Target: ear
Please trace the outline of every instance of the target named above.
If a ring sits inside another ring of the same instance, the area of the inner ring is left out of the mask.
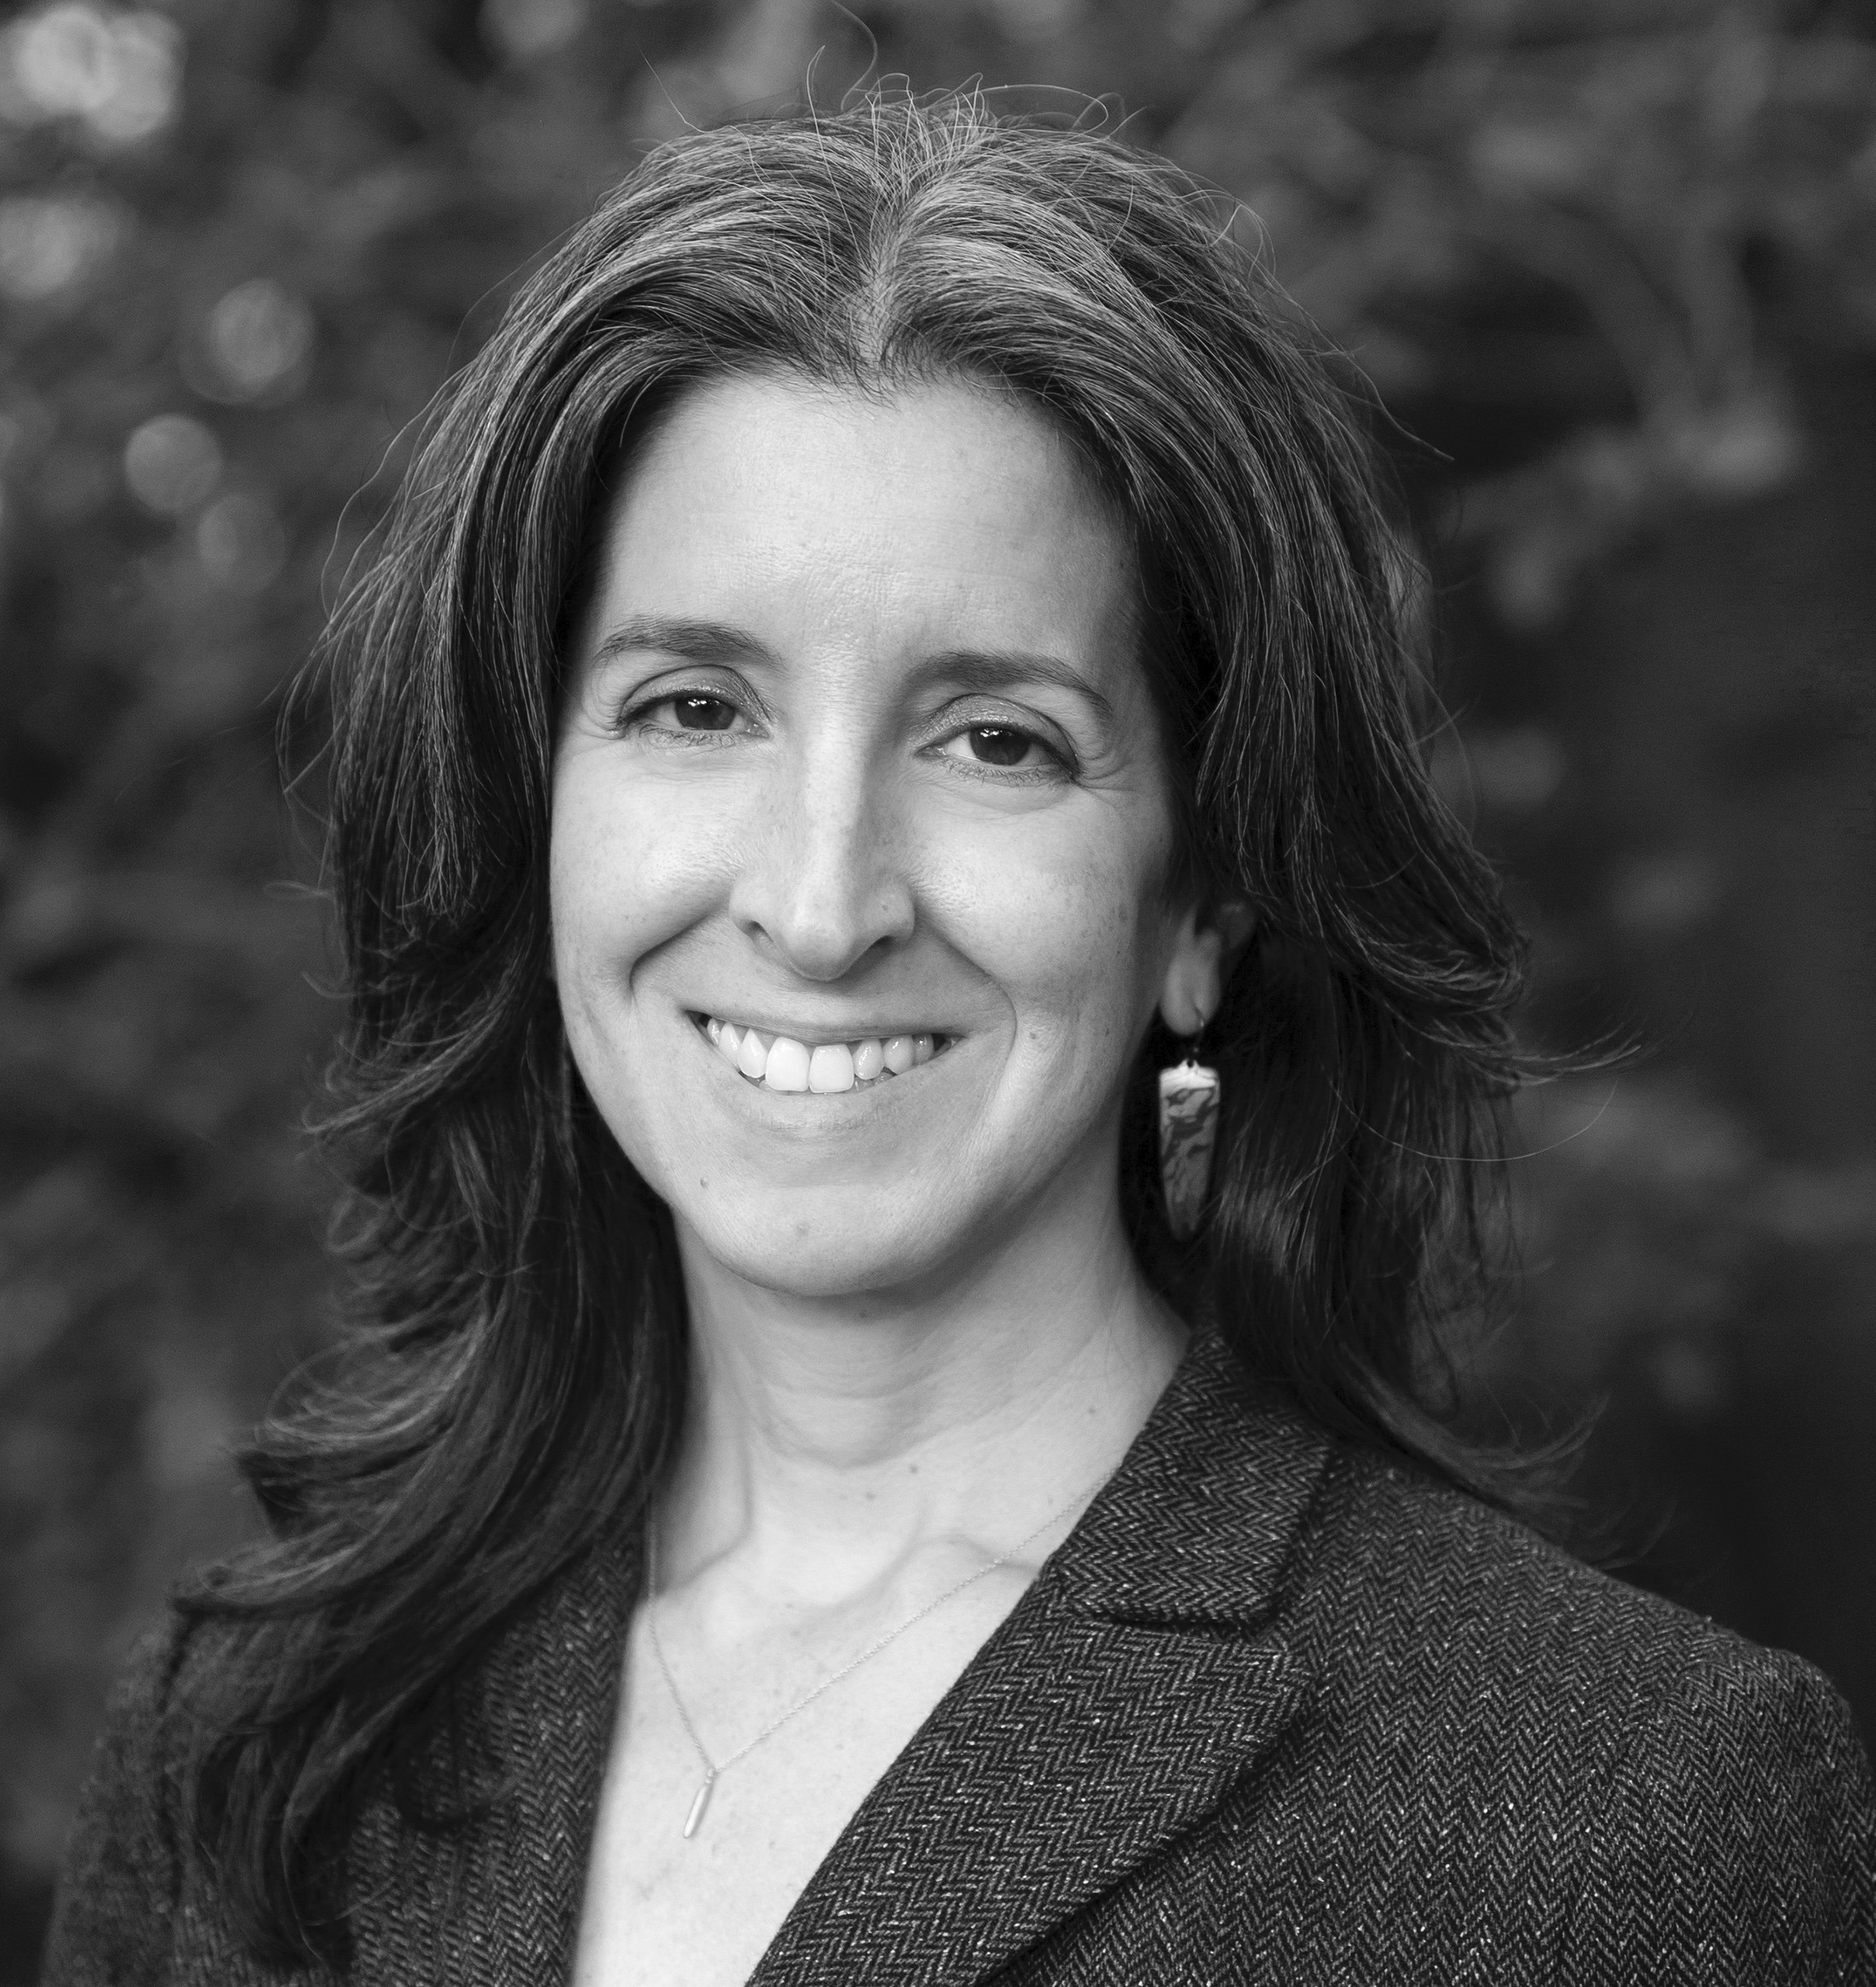
[[[1182,1037],[1198,1034],[1222,1005],[1225,981],[1255,927],[1255,914],[1244,900],[1233,899],[1208,907],[1194,905],[1184,914],[1176,930],[1162,988],[1159,1012],[1170,1030]]]

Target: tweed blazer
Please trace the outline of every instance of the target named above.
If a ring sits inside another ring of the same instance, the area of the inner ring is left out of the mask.
[[[1244,1381],[1215,1339],[1199,1337],[1117,1473],[853,1816],[751,1976],[756,1987],[1074,1983],[1876,1983],[1876,1815],[1866,1758],[1845,1705],[1816,1670],[1595,1573],[1476,1503],[1335,1442]],[[382,1797],[369,1804],[349,1850],[355,1982],[553,1983],[567,1979],[639,1555],[624,1543],[581,1563],[514,1627],[479,1675],[482,1706],[517,1771],[512,1794],[455,1840],[415,1831]],[[243,1953],[178,1815],[170,1703],[190,1653],[174,1629],[143,1646],[115,1698],[70,1849],[46,1963],[49,1985],[283,1982]]]

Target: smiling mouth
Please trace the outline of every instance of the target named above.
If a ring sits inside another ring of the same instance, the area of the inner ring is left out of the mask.
[[[724,1059],[753,1084],[778,1092],[833,1094],[873,1088],[930,1061],[948,1048],[957,1037],[940,1033],[906,1033],[806,1043],[795,1038],[742,1026],[715,1016],[693,1012],[690,1019]]]

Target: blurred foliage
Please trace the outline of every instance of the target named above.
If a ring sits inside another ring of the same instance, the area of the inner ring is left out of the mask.
[[[395,481],[414,416],[489,326],[517,277],[650,143],[691,123],[842,93],[870,74],[1036,85],[1019,100],[1114,121],[1214,179],[1324,338],[1368,372],[1400,427],[1388,440],[1431,559],[1458,722],[1432,743],[1436,775],[1511,872],[1537,936],[1537,1026],[1562,1038],[1615,1026],[1660,1045],[1646,1075],[1534,1098],[1518,1181],[1530,1283],[1479,1382],[1518,1426],[1608,1398],[1583,1480],[1645,1579],[1823,1659],[1866,1710],[1876,1707],[1876,1579],[1853,1544],[1876,1511],[1856,1412],[1876,1403],[1869,986],[1876,976],[1868,539],[1876,518],[1876,9],[1692,0],[176,0],[161,9],[56,0],[0,28],[0,1397],[1,1973],[24,1971],[107,1675],[183,1558],[221,1548],[244,1525],[226,1446],[324,1327],[326,1180],[303,1152],[298,1119],[333,1020],[321,912],[272,765],[278,691],[303,660],[328,593]]]
[[[1675,505],[1758,495],[1791,475],[1802,451],[1776,352],[1767,349],[1754,277],[1769,263],[1802,264],[1830,287],[1842,318],[1860,336],[1876,331],[1876,49],[1821,23],[1793,33],[1771,7],[1628,4],[1527,5],[1484,0],[1473,5],[1275,7],[1255,15],[1164,141],[1183,160],[1237,190],[1269,237],[1286,285],[1396,405],[1441,391],[1510,419],[1500,445],[1479,436],[1457,510],[1460,531],[1483,545],[1494,605],[1516,627],[1543,626],[1556,617],[1581,568]]]

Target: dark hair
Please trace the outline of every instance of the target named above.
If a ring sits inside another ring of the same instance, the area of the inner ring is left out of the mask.
[[[878,92],[853,109],[692,134],[656,150],[547,263],[438,404],[375,554],[333,621],[331,852],[350,980],[336,1132],[355,1152],[350,1239],[360,1300],[348,1376],[267,1425],[244,1460],[273,1536],[181,1597],[186,1612],[219,1620],[221,1701],[195,1767],[196,1815],[240,1924],[258,1949],[284,1959],[344,1952],[338,1853],[367,1781],[382,1772],[415,1819],[410,1752],[451,1732],[455,1688],[494,1633],[574,1558],[639,1516],[668,1453],[685,1391],[684,1303],[668,1214],[627,1164],[571,1073],[549,975],[545,877],[552,723],[565,624],[605,478],[643,417],[694,381],[779,367],[866,392],[933,376],[980,378],[1046,410],[1074,440],[1138,538],[1150,665],[1191,888],[1248,899],[1259,922],[1208,1038],[1225,1097],[1210,1219],[1191,1243],[1173,1243],[1161,1213],[1144,1095],[1130,1096],[1121,1186],[1130,1233],[1150,1276],[1327,1428],[1478,1490],[1489,1476],[1428,1402],[1425,1351],[1457,1271],[1476,1262],[1495,1106],[1520,1069],[1508,1028],[1520,950],[1490,873],[1425,777],[1408,570],[1380,501],[1361,422],[1207,190],[1110,136],[998,114],[974,92],[923,100]]]

